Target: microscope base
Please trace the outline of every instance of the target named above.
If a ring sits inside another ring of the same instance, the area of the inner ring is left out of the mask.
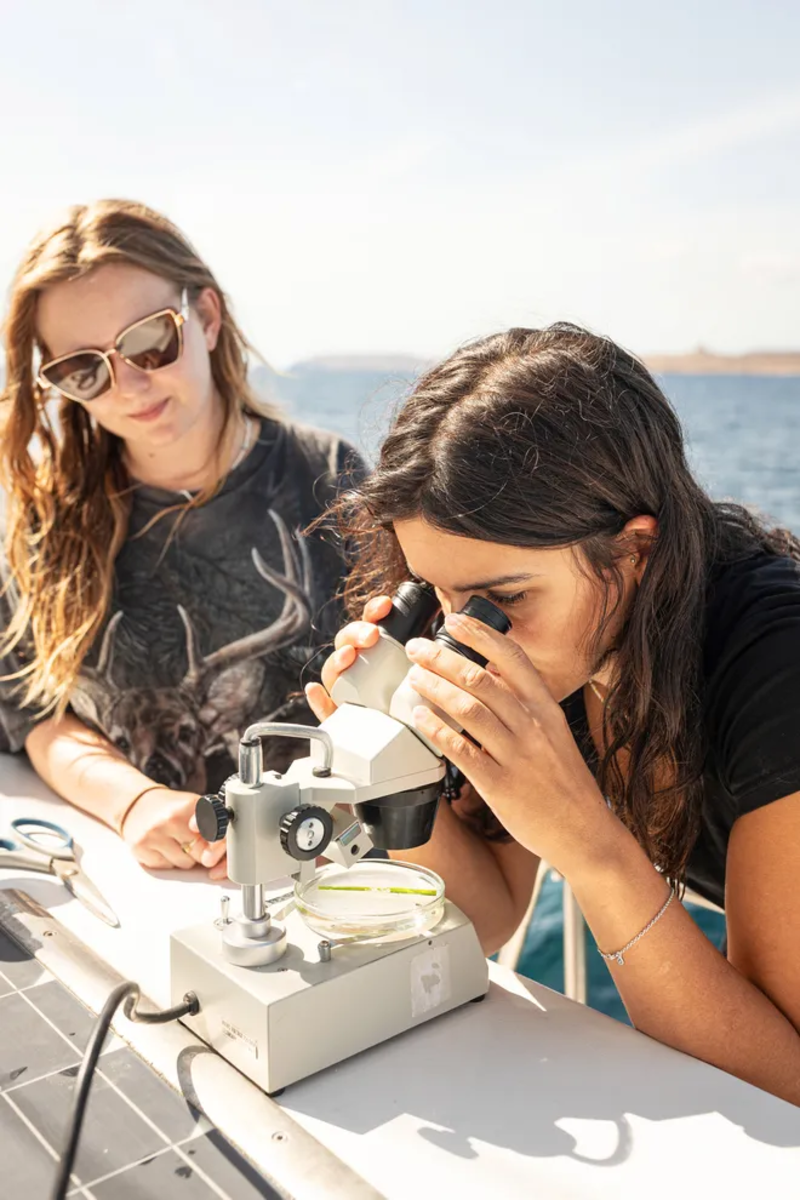
[[[429,934],[383,945],[335,944],[329,962],[319,962],[319,935],[310,931],[295,911],[285,921],[288,946],[280,960],[265,967],[243,967],[230,963],[223,955],[220,932],[211,921],[171,935],[171,990],[173,1003],[179,1003],[187,991],[195,992],[201,1005],[197,1015],[183,1018],[184,1024],[266,1092],[272,1093],[487,993],[488,965],[471,922],[448,900],[442,920]]]

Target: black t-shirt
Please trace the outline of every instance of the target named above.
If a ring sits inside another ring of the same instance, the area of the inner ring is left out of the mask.
[[[174,492],[142,485],[135,489],[128,535],[115,563],[114,595],[108,620],[85,662],[70,696],[71,709],[85,722],[103,732],[146,776],[179,790],[215,790],[236,768],[238,738],[250,722],[267,719],[315,724],[300,689],[308,679],[316,678],[344,616],[338,599],[345,569],[339,544],[330,536],[301,534],[364,469],[351,447],[333,434],[263,418],[256,445],[207,504],[183,513],[169,512],[184,499]],[[21,707],[10,680],[0,683],[0,751],[20,751],[38,715]],[[279,769],[307,749],[301,741],[271,738],[264,742],[266,764]],[[8,620],[13,591],[0,596],[0,620]],[[2,674],[18,668],[17,656],[11,653],[2,664]]]
[[[731,830],[738,817],[800,790],[800,563],[788,558],[761,554],[715,569],[708,592],[703,662],[704,679],[703,720],[707,744],[700,832],[691,854],[687,872],[688,886],[723,908],[727,849]],[[595,766],[581,691],[564,701],[564,709],[588,762]]]

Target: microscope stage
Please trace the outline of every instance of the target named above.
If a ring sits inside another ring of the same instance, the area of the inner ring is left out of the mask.
[[[319,961],[320,936],[309,929],[295,910],[286,917],[287,949],[281,958],[266,967],[244,967],[232,964],[223,956],[221,931],[212,921],[174,933],[171,938],[171,1001],[178,1004],[188,990],[197,993],[200,1012],[182,1020],[195,1033],[265,1091],[272,1093],[469,1001],[482,997],[488,989],[488,966],[472,923],[447,900],[443,919],[429,933],[380,945],[357,943],[334,945],[329,962]]]

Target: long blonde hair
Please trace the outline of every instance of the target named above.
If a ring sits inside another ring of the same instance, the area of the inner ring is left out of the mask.
[[[0,397],[2,417],[0,479],[7,501],[6,555],[10,574],[8,586],[15,607],[0,652],[15,651],[24,664],[18,674],[22,703],[62,715],[83,661],[107,615],[113,589],[115,560],[127,536],[132,487],[122,460],[122,441],[95,424],[82,405],[63,398],[57,409],[37,382],[34,356],[49,354],[35,332],[39,294],[54,284],[84,276],[107,263],[129,263],[169,280],[194,300],[204,288],[213,288],[221,302],[222,323],[216,347],[210,354],[211,377],[224,407],[220,447],[227,446],[241,412],[263,413],[270,410],[254,397],[247,380],[249,345],[231,315],[226,299],[213,275],[178,229],[165,217],[137,202],[107,200],[71,208],[56,226],[38,235],[30,246],[14,278],[5,330],[6,382]],[[190,503],[201,504],[213,494],[218,483],[201,493]]]

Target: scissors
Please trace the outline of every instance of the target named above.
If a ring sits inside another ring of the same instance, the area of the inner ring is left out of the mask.
[[[0,868],[15,867],[54,875],[66,886],[68,890],[96,916],[112,927],[119,927],[119,920],[102,895],[84,873],[77,863],[73,838],[67,830],[57,824],[41,819],[18,818],[11,822],[11,828],[20,841],[0,838]]]

